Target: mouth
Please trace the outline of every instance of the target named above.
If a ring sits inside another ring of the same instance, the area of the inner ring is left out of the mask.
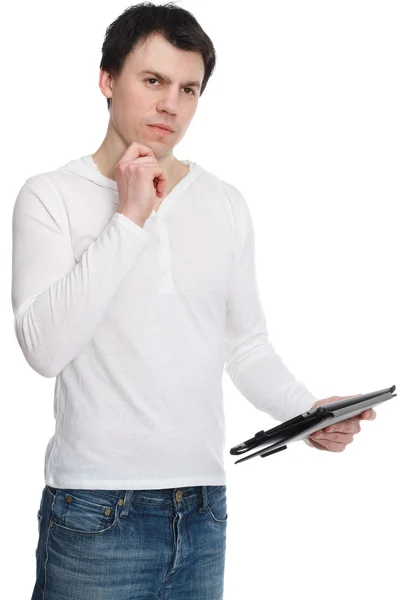
[[[154,131],[163,135],[171,134],[174,132],[169,129],[155,125],[149,125],[150,128]]]

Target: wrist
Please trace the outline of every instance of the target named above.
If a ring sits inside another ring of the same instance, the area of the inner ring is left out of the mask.
[[[127,218],[129,219],[137,225],[143,228],[144,227],[145,219],[144,219],[137,215],[121,210],[117,210],[117,212],[123,215]]]

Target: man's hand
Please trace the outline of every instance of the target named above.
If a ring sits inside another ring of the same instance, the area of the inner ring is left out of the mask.
[[[307,440],[312,446],[320,450],[328,450],[334,452],[341,452],[345,449],[347,445],[353,441],[353,436],[361,431],[360,420],[373,420],[377,417],[374,409],[369,409],[354,417],[334,424],[318,431],[310,435]],[[312,408],[340,400],[357,396],[361,394],[346,396],[335,396],[320,400],[315,403]]]

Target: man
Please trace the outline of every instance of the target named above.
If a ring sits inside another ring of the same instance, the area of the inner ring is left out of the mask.
[[[215,64],[213,44],[192,15],[177,6],[144,4],[129,8],[108,29],[103,48],[99,85],[111,111],[107,133],[99,149],[53,171],[28,178],[18,195],[13,216],[13,306],[17,339],[30,366],[45,377],[56,377],[54,408],[56,429],[45,452],[45,482],[38,513],[37,575],[32,599],[85,598],[89,600],[168,599],[219,600],[223,595],[227,516],[226,483],[223,456],[225,438],[221,380],[224,366],[235,385],[255,407],[283,420],[335,397],[317,401],[286,367],[269,342],[255,276],[253,224],[242,193],[192,161],[175,159],[173,149],[187,130]],[[321,440],[308,442],[318,448],[340,452],[360,429],[358,419],[334,425],[334,433],[324,430]],[[361,418],[374,418],[374,411],[367,411]]]

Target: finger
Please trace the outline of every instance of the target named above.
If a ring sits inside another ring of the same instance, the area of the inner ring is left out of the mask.
[[[315,440],[312,440],[312,443],[316,445],[319,449],[323,449],[334,452],[342,452],[345,448],[346,446],[342,444],[324,439],[320,439],[317,443]]]
[[[344,421],[337,423],[339,424],[329,426],[321,430],[324,433],[330,433],[334,432],[345,433],[359,433],[361,430],[361,426],[358,420],[353,419],[349,419]]]
[[[143,157],[139,157],[135,159],[135,164],[141,164],[142,166],[158,164],[156,159],[151,157],[145,156]],[[131,164],[132,162],[131,160],[127,160],[121,161],[121,159],[119,162],[119,166],[126,166]]]
[[[162,198],[164,194],[165,189],[167,182],[168,181],[160,176],[159,177],[155,177],[154,182],[154,183],[156,189],[156,193],[159,198]]]
[[[164,195],[165,189],[167,184],[167,180],[166,178],[160,181],[159,190],[162,198]]]
[[[148,156],[154,158],[155,158],[154,152],[149,147],[142,144],[136,143],[138,142],[133,142],[126,150],[122,156],[119,162],[127,161],[131,161],[140,157]]]
[[[315,447],[320,450],[327,450],[326,447],[320,444],[310,436],[309,439],[311,444]]]
[[[151,169],[151,173],[150,177],[156,190],[157,197],[162,197],[165,187],[167,183],[167,176],[163,168],[157,163],[152,162],[150,163],[140,165],[143,167],[148,167]]]
[[[368,410],[361,413],[352,418],[359,421],[362,420],[374,420],[376,417],[376,411],[372,409],[368,409]]]
[[[135,163],[146,164],[158,164],[158,162],[156,158],[151,156],[141,156],[135,159]],[[130,161],[125,161],[128,162],[132,162]]]
[[[353,434],[350,434],[337,432],[337,433],[324,434],[320,437],[315,438],[311,435],[310,437],[313,439],[317,439],[318,443],[325,441],[338,443],[343,444],[348,444],[352,442],[353,442]]]

